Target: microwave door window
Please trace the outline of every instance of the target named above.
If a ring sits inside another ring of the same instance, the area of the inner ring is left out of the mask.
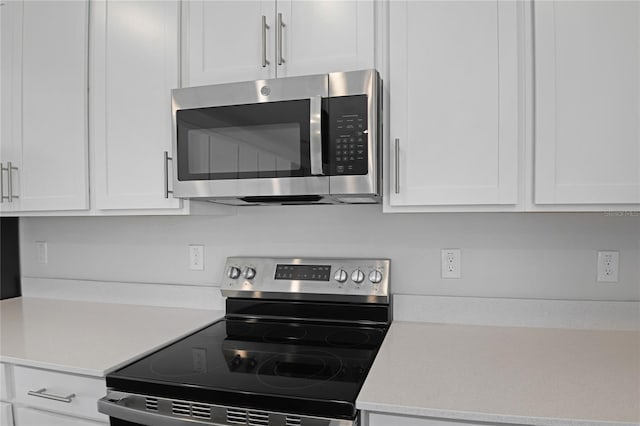
[[[273,111],[274,105],[306,101],[289,101],[254,105],[211,108],[178,111],[179,118],[178,122],[179,180],[213,180],[236,179],[278,178],[310,175],[309,154],[309,135],[308,113],[298,107],[279,108],[280,114]],[[246,108],[254,109],[261,106],[264,114],[250,115]],[[239,109],[245,109],[245,115],[239,114]]]
[[[197,174],[208,174],[232,178],[255,177],[279,177],[280,171],[285,178],[292,171],[299,170],[301,166],[300,161],[301,153],[300,144],[298,140],[300,132],[298,123],[276,124],[239,127],[226,127],[206,129],[194,129],[189,131],[189,170]]]

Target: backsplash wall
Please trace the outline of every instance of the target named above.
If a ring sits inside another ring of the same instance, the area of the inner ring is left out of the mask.
[[[208,286],[218,286],[226,256],[235,255],[357,257],[386,257],[392,260],[392,293],[402,294],[544,299],[640,301],[640,216],[614,216],[603,213],[470,213],[382,214],[380,206],[292,206],[241,208],[236,215],[184,217],[34,217],[21,219],[21,253],[23,277]],[[596,251],[603,250],[620,250],[620,274],[618,283],[596,283]],[[440,252],[442,248],[462,248],[462,279],[440,279]],[[188,244],[205,245],[205,271],[192,271],[188,269]],[[38,264],[35,244],[38,240],[48,243],[48,264]]]

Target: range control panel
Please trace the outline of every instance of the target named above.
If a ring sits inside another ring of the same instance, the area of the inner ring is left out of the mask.
[[[276,258],[254,257],[229,257],[226,262],[221,283],[222,294],[228,297],[240,297],[327,301],[344,301],[374,303],[389,303],[389,283],[390,259],[314,258]]]

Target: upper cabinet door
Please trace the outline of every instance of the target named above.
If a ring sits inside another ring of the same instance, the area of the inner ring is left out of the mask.
[[[272,78],[276,76],[274,59],[275,22],[275,0],[265,1],[227,1],[191,0],[183,2],[183,86],[194,86],[223,83],[235,81],[245,81]]]
[[[534,4],[535,64],[535,204],[640,204],[640,1],[602,1],[541,1]]]
[[[21,142],[21,164],[14,176],[18,181],[21,211],[45,210],[65,210],[88,209],[88,133],[87,129],[88,53],[88,1],[23,1],[22,6],[22,21],[21,59],[22,69]]]
[[[21,15],[22,3],[15,2],[5,2],[0,9],[0,159],[0,164],[2,168],[0,178],[0,212],[12,211],[19,208],[19,198],[13,198],[13,191],[17,192],[17,188],[8,174],[13,172],[9,167],[20,167],[19,147],[20,139],[20,118],[19,114],[20,106],[20,96],[21,92],[19,83],[21,71],[20,64],[20,48],[19,41],[21,37],[21,23],[19,19]]]
[[[391,1],[390,6],[390,138],[389,196],[391,206],[465,206],[498,205],[497,210],[514,208],[518,202],[519,110],[518,3],[497,0],[493,1]]]
[[[275,20],[275,33],[277,77],[338,72],[374,68],[374,2],[369,0],[347,1],[310,1],[286,0],[277,2],[277,14]]]
[[[91,11],[92,38],[91,99],[91,127],[95,205],[98,210],[180,208],[181,200],[164,197],[165,172],[164,151],[171,152],[171,89],[179,86],[179,2],[163,0],[151,1],[109,1],[93,1]]]

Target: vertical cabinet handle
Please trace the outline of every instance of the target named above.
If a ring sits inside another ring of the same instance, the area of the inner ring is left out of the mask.
[[[19,196],[13,194],[13,170],[18,171],[18,167],[14,167],[11,162],[7,162],[8,177],[7,181],[8,191],[8,199],[10,203],[14,200],[12,199],[19,199]]]
[[[4,203],[4,200],[9,200],[9,197],[4,195],[4,173],[5,171],[9,171],[9,169],[4,167],[2,163],[0,163],[0,203]]]
[[[270,27],[268,25],[266,21],[266,16],[262,14],[262,66],[263,68],[270,64],[270,63],[267,58],[267,31]]]
[[[73,398],[77,396],[73,393],[66,396],[60,396],[48,393],[46,393],[46,388],[42,388],[35,391],[29,391],[26,393],[30,396],[38,397],[67,403],[71,403]]]
[[[400,156],[400,140],[399,138],[395,138],[395,193],[399,195],[400,189],[400,182],[399,184],[400,176],[399,170],[400,164],[399,158]]]
[[[278,13],[277,20],[277,33],[278,55],[278,65],[281,66],[286,61],[283,57],[283,32],[282,30],[285,25],[282,18],[282,13]]]
[[[168,152],[164,150],[164,198],[167,199],[169,198],[169,194],[173,194],[173,190],[169,190],[169,179],[168,166],[168,162],[173,160],[173,158],[169,156]]]

